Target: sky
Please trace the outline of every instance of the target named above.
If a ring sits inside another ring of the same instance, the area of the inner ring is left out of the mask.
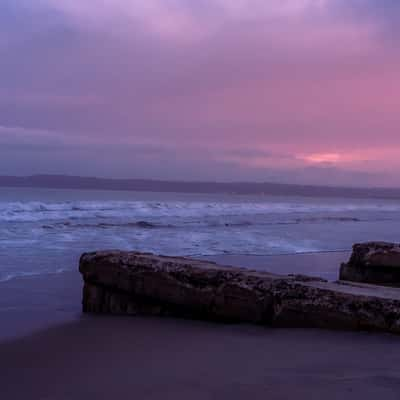
[[[12,0],[0,0],[0,175],[61,174],[108,177],[227,181],[260,181],[357,186],[400,186],[400,0]]]

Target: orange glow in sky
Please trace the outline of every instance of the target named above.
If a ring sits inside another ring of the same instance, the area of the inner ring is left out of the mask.
[[[313,154],[302,157],[305,161],[312,163],[335,163],[340,162],[341,158],[340,154],[334,153],[315,153],[317,154]]]

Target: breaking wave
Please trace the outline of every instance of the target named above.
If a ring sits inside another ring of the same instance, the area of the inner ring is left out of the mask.
[[[11,222],[57,221],[87,218],[128,218],[146,221],[146,218],[196,218],[241,216],[246,217],[263,216],[275,214],[282,215],[294,213],[314,214],[365,211],[395,212],[400,210],[400,204],[375,204],[371,203],[359,204],[355,203],[341,204],[316,204],[281,202],[250,203],[250,202],[235,203],[221,202],[186,202],[180,201],[176,202],[112,201],[105,202],[97,201],[80,201],[78,202],[64,202],[54,203],[36,202],[0,202],[0,221]],[[329,217],[331,221],[356,222],[356,218],[350,217]],[[307,218],[301,217],[289,222],[297,223],[307,222]],[[308,222],[323,220],[324,217],[309,217]]]

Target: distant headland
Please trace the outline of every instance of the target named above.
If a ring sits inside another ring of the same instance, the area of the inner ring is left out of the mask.
[[[201,194],[220,194],[253,195],[296,196],[319,197],[329,197],[391,199],[400,199],[400,189],[392,188],[369,188],[355,187],[357,188],[306,185],[260,182],[224,182],[190,181],[175,181],[140,179],[122,179],[87,177],[63,175],[2,176],[0,174],[0,187],[37,188],[64,189],[91,190],[134,191],[186,193]]]

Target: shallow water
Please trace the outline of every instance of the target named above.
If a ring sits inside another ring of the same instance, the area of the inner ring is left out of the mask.
[[[19,276],[52,273],[75,269],[81,252],[113,248],[145,251],[173,255],[198,256],[239,255],[270,255],[349,250],[354,242],[374,240],[399,241],[398,230],[400,218],[400,205],[399,201],[259,196],[200,195],[160,193],[0,188],[0,280],[6,280]]]

